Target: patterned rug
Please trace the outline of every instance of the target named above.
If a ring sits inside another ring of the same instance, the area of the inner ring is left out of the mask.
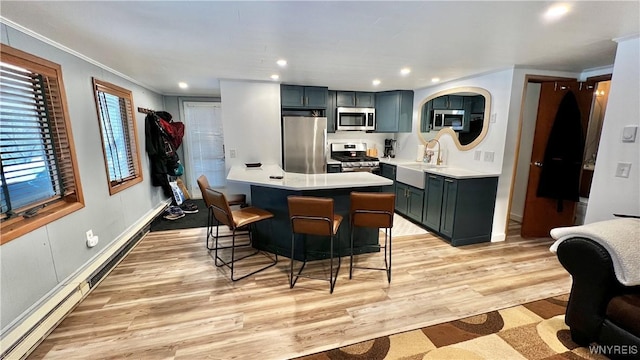
[[[568,328],[563,321],[568,295],[563,295],[446,323],[431,326],[416,330],[378,338],[349,346],[299,358],[299,360],[335,360],[360,359],[364,360],[401,359],[405,360],[448,359],[543,359],[555,360],[568,359],[606,359],[606,357],[590,353],[588,348],[580,347],[571,340]]]

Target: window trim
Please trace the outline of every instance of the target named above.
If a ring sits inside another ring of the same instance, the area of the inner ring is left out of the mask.
[[[56,79],[59,89],[57,89],[60,95],[59,104],[61,108],[62,119],[59,120],[63,125],[67,136],[68,148],[68,158],[65,162],[72,168],[75,190],[72,194],[64,195],[59,199],[48,204],[31,217],[16,216],[15,218],[5,219],[0,223],[0,245],[4,244],[59,219],[80,209],[84,208],[84,201],[76,152],[66,98],[66,93],[63,79],[61,66],[56,63],[0,43],[0,54],[3,61]]]
[[[92,77],[93,91],[96,108],[97,117],[101,140],[101,144],[108,187],[110,196],[116,194],[132,186],[142,182],[143,178],[138,140],[138,136],[136,120],[133,110],[135,107],[133,101],[133,96],[131,91],[111,83]],[[110,175],[107,154],[107,150],[104,145],[104,135],[102,129],[103,128],[98,91],[126,99],[130,102],[130,107],[131,113],[127,114],[131,124],[132,132],[129,137],[130,138],[128,150],[131,152],[127,156],[132,158],[134,169],[134,175],[126,180],[118,183],[110,181]]]

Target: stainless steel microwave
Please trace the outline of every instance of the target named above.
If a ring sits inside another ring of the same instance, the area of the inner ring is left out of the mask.
[[[375,120],[375,108],[361,108],[337,107],[336,126],[336,130],[341,131],[370,131],[375,130],[376,123]]]
[[[432,128],[435,130],[439,130],[447,127],[451,127],[455,131],[460,131],[464,129],[464,110],[433,110],[433,124]]]

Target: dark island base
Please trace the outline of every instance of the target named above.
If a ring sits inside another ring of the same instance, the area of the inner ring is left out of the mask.
[[[382,187],[375,187],[297,191],[251,185],[251,201],[252,205],[274,213],[274,218],[258,223],[254,232],[253,244],[255,248],[291,258],[291,227],[288,209],[287,197],[291,195],[325,197],[334,198],[334,212],[343,216],[343,220],[341,224],[334,243],[334,257],[350,256],[350,195],[351,191],[372,192],[381,192]],[[330,242],[328,237],[296,235],[294,259],[303,261],[305,252],[307,260],[313,260],[329,258]],[[370,228],[356,228],[354,235],[354,254],[370,253],[380,251],[379,244],[379,230]]]

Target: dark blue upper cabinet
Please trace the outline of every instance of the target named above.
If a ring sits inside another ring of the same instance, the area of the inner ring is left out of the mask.
[[[327,121],[327,133],[335,133],[336,125],[336,91],[328,91],[328,95],[326,115]]]
[[[375,106],[375,93],[369,92],[356,92],[355,95],[356,102],[355,106],[361,108],[374,108]]]
[[[448,98],[448,109],[453,110],[458,110],[463,109],[464,96],[453,95],[449,95]]]
[[[375,105],[375,93],[369,92],[342,91],[336,91],[336,107],[348,107],[369,108],[373,108]]]
[[[301,86],[293,85],[281,85],[281,107],[286,108],[322,109],[326,109],[328,96],[328,87],[322,87]]]
[[[336,106],[339,107],[355,107],[355,92],[351,91],[337,91],[336,94]]]
[[[432,109],[437,110],[448,110],[448,96],[441,96],[431,100],[431,103]]]
[[[407,90],[399,90],[393,91],[380,92],[375,94],[376,124],[376,132],[412,132],[413,91]]]
[[[437,110],[458,110],[463,109],[464,103],[464,97],[456,95],[445,95],[436,98],[431,101],[432,109]]]

